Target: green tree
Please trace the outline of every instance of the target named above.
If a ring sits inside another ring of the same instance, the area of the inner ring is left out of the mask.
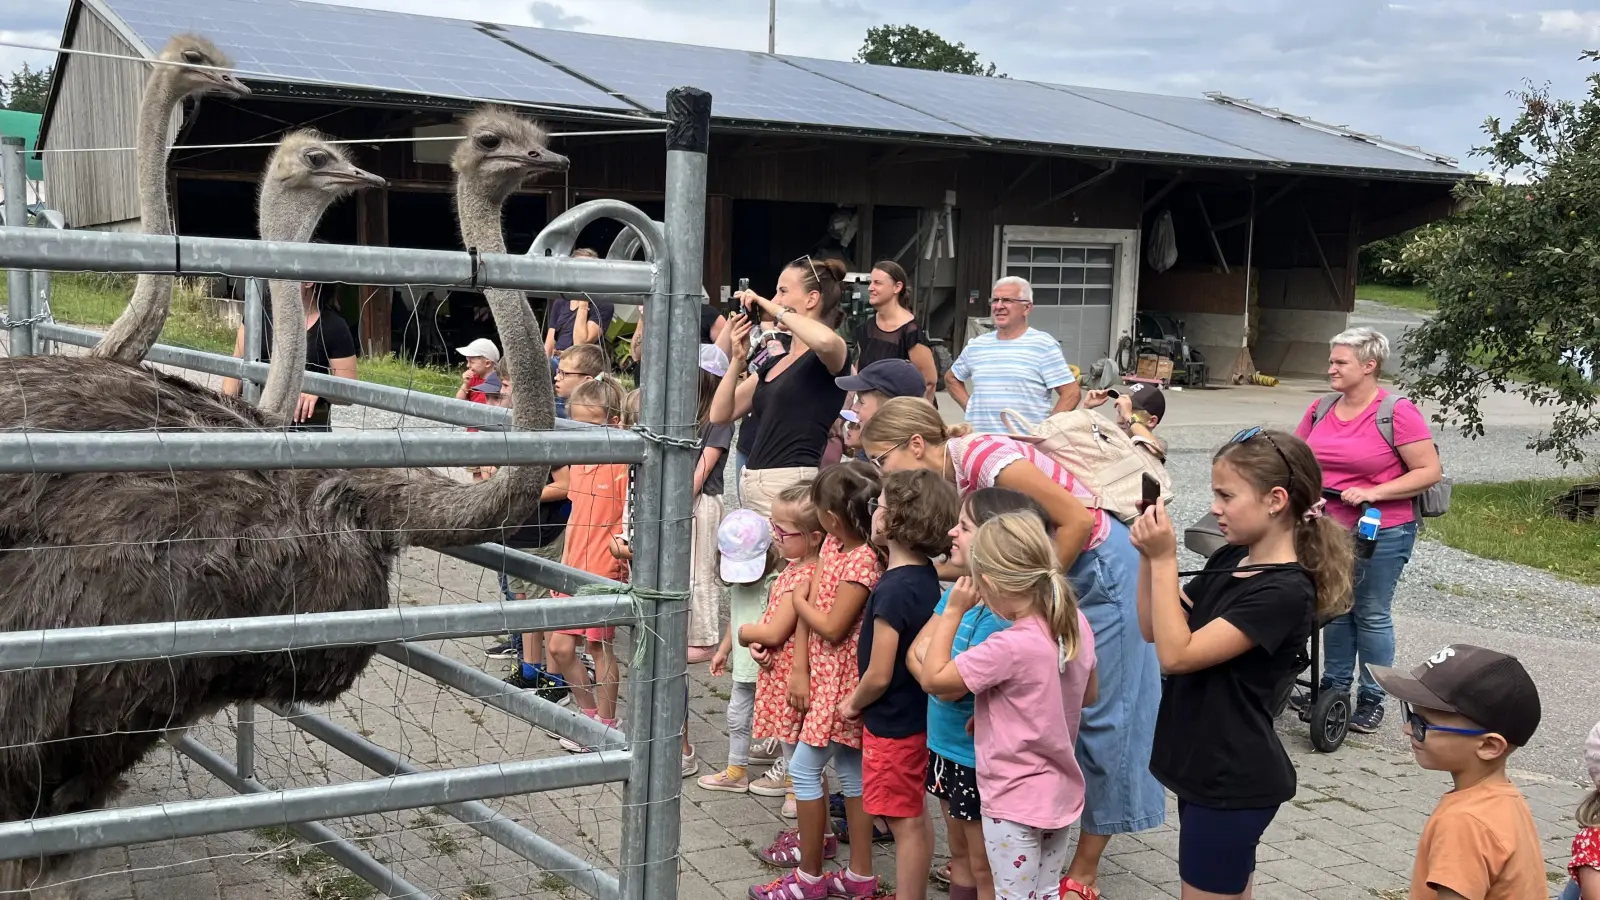
[[[1359,249],[1358,276],[1361,283],[1409,286],[1415,284],[1415,277],[1408,272],[1395,268],[1391,262],[1399,259],[1404,248],[1415,235],[1414,229],[1369,243]]]
[[[53,69],[48,66],[39,70],[32,70],[25,62],[22,67],[0,83],[0,94],[3,94],[5,109],[36,113],[44,113]]]
[[[909,25],[884,25],[869,28],[864,42],[853,61],[863,63],[1004,78],[993,63],[983,65],[976,51],[967,49],[964,43],[951,43],[932,31]]]
[[[1446,421],[1456,421],[1465,435],[1478,436],[1484,432],[1479,404],[1489,392],[1513,392],[1555,411],[1551,427],[1529,445],[1538,452],[1554,451],[1562,462],[1582,461],[1585,441],[1600,430],[1600,408],[1594,376],[1600,368],[1600,111],[1600,75],[1589,76],[1587,96],[1577,102],[1551,99],[1545,89],[1526,87],[1515,95],[1522,109],[1508,126],[1493,118],[1484,123],[1489,142],[1472,153],[1487,159],[1489,176],[1462,183],[1456,190],[1467,209],[1453,217],[1422,229],[1402,250],[1397,265],[1427,285],[1439,308],[1433,319],[1410,334],[1405,353],[1411,394],[1437,402]]]

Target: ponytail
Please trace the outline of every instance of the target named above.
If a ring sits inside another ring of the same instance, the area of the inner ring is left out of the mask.
[[[1329,517],[1299,519],[1294,529],[1294,544],[1297,560],[1311,575],[1316,587],[1316,614],[1318,623],[1325,622],[1349,611],[1353,604],[1353,579],[1354,557],[1351,533]]]
[[[1030,512],[1010,512],[996,516],[980,526],[968,551],[973,577],[1002,595],[1027,598],[1030,602],[1030,613],[1041,617],[1060,648],[1062,665],[1076,658],[1081,644],[1076,594],[1061,570],[1055,548],[1037,515]]]

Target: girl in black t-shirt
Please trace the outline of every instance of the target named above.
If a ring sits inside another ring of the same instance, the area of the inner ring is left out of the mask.
[[[873,317],[862,323],[856,334],[855,371],[859,371],[874,362],[885,359],[904,359],[914,364],[923,376],[927,386],[926,399],[933,402],[937,373],[935,359],[912,309],[912,296],[907,274],[899,264],[890,259],[875,263],[869,282],[869,300],[875,312]]]
[[[1301,667],[1297,658],[1316,625],[1349,607],[1353,558],[1349,533],[1322,515],[1320,468],[1307,444],[1290,434],[1257,428],[1244,430],[1214,455],[1211,508],[1230,546],[1218,551],[1186,590],[1180,587],[1175,534],[1162,502],[1144,512],[1132,529],[1132,540],[1142,554],[1138,598],[1141,631],[1154,644],[1166,677],[1150,763],[1152,774],[1178,797],[1180,821],[1179,865],[1186,896],[1196,890],[1209,896],[1236,897],[1250,891],[1258,842],[1282,803],[1294,798],[1296,773],[1273,728],[1272,712],[1277,694]]]

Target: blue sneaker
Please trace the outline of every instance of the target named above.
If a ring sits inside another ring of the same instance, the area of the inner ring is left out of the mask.
[[[1350,731],[1363,734],[1372,734],[1379,730],[1384,720],[1384,707],[1381,700],[1371,700],[1363,699],[1358,702],[1356,710],[1352,716],[1348,727]]]

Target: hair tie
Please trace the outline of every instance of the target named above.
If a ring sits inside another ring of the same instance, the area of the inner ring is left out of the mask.
[[[1321,498],[1304,512],[1302,516],[1302,520],[1308,522],[1314,521],[1323,517],[1327,502],[1325,498]]]

